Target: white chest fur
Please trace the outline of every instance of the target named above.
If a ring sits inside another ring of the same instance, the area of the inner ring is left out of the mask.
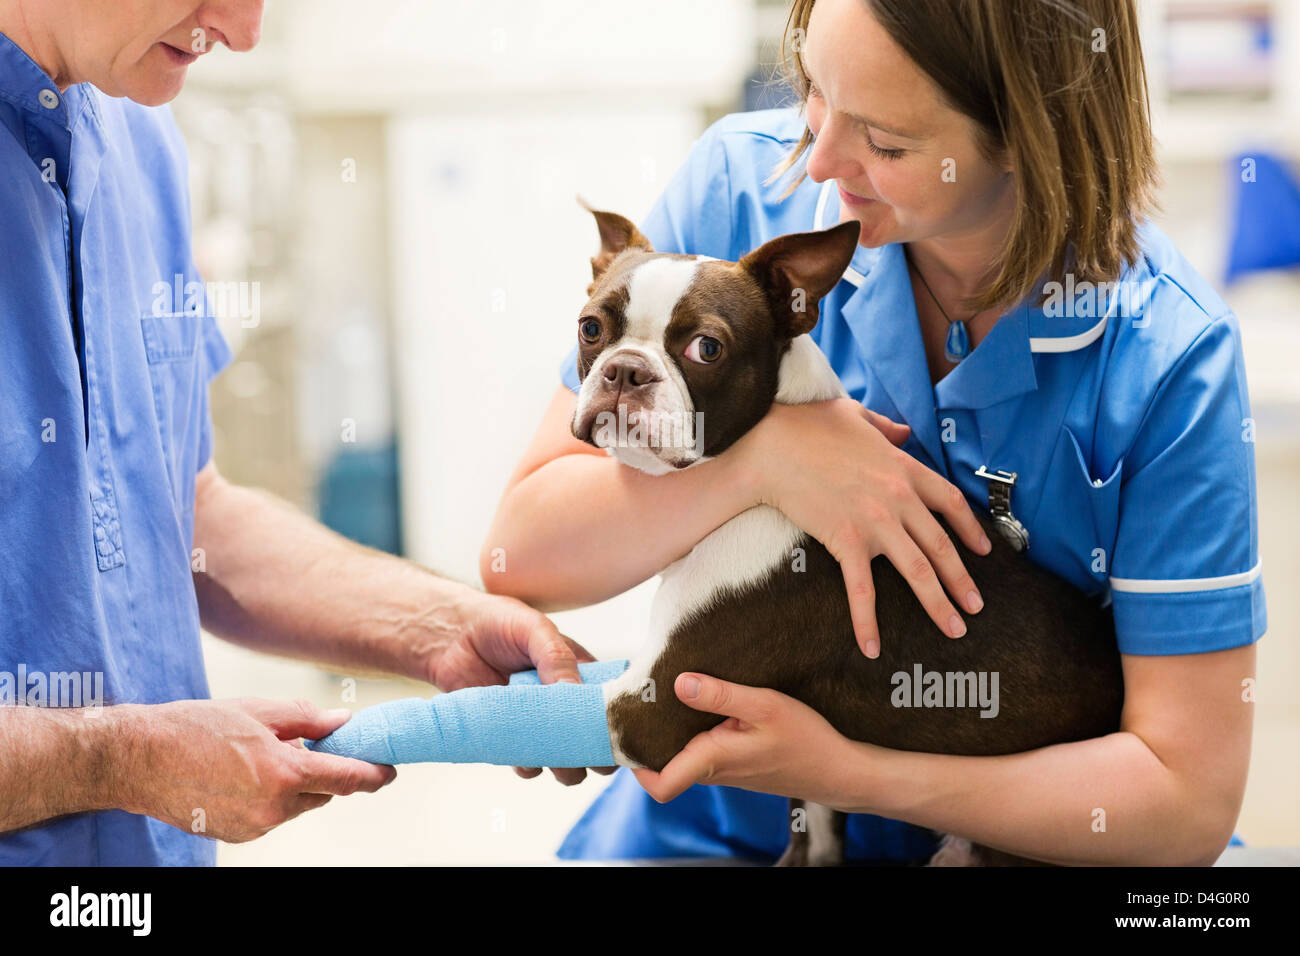
[[[792,550],[803,533],[780,512],[768,506],[758,506],[742,513],[716,529],[686,555],[662,571],[661,584],[653,602],[647,640],[624,674],[603,686],[605,703],[627,692],[645,698],[673,693],[672,687],[656,687],[649,683],[651,670],[675,628],[684,618],[761,580],[784,562],[792,560]],[[777,403],[800,404],[845,397],[846,392],[821,351],[807,334],[794,339],[780,366]],[[611,741],[619,764],[635,766],[620,750],[617,739]]]

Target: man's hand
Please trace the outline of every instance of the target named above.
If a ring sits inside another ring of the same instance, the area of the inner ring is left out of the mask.
[[[542,683],[581,683],[577,662],[595,659],[584,648],[561,634],[546,615],[515,599],[485,594],[467,587],[453,605],[459,626],[431,656],[429,680],[445,692],[466,687],[506,683],[511,673],[536,668]]]
[[[131,812],[146,814],[180,829],[235,843],[252,840],[302,813],[328,803],[332,796],[376,791],[396,778],[395,768],[306,750],[299,738],[318,739],[337,729],[350,716],[346,710],[322,711],[306,701],[293,703],[254,699],[212,701],[180,701],[158,705],[123,707],[117,740],[121,801],[115,804]]]
[[[852,743],[807,705],[777,691],[731,683],[701,674],[682,673],[673,685],[680,701],[695,709],[728,716],[722,724],[698,735],[658,773],[644,769],[634,771],[639,782],[656,801],[667,803],[696,782],[724,785],[806,799],[832,808],[846,805],[844,768],[863,759]]]
[[[508,683],[508,674],[536,667],[542,684],[582,682],[576,664],[595,659],[581,645],[562,635],[546,615],[515,599],[468,590],[458,605],[465,632],[443,649],[436,661],[431,681],[447,692],[467,686]],[[557,781],[567,786],[582,782],[587,775],[584,768],[554,768],[552,772]],[[527,779],[539,776],[542,768],[515,768],[516,774]],[[602,774],[611,774],[616,768],[592,768]]]

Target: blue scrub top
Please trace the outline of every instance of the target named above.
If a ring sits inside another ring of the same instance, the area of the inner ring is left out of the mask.
[[[1104,294],[1069,286],[1042,308],[1022,307],[1005,314],[968,357],[936,384],[931,383],[902,245],[858,249],[844,278],[822,303],[820,321],[812,334],[854,399],[913,429],[904,450],[960,487],[972,504],[988,512],[988,483],[974,473],[981,465],[1018,474],[1011,507],[1031,533],[1027,556],[1113,608],[1119,647],[1124,654],[1157,655],[1209,652],[1251,644],[1266,631],[1266,610],[1258,547],[1254,443],[1237,318],[1159,229],[1146,222],[1140,230],[1141,258]],[[794,110],[771,110],[724,117],[703,135],[641,227],[656,250],[735,260],[773,236],[832,226],[839,220],[835,186],[806,180],[785,200],[789,179],[763,184],[800,138],[804,122]],[[624,769],[569,834],[559,853],[567,859],[729,855],[775,858],[788,841],[786,800],[720,787],[695,787],[670,804],[658,806]],[[848,851],[851,859],[923,861],[935,848],[927,830],[874,817],[852,816]],[[562,367],[563,382],[577,392],[576,345]]]
[[[210,457],[211,436],[206,384],[231,356],[202,300],[185,301],[199,279],[191,257],[186,158],[170,113],[102,95],[85,83],[60,93],[48,75],[6,36],[0,37],[0,505],[0,703],[93,704],[95,674],[102,675],[103,705],[208,697],[191,564],[195,475]],[[213,864],[216,843],[146,817],[112,811],[78,814],[0,838],[0,864],[96,865]],[[73,672],[92,675],[79,700],[48,689]]]

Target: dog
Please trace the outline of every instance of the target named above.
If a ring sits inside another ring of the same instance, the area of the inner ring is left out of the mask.
[[[967,755],[1005,754],[1104,735],[1118,729],[1124,692],[1112,614],[1068,583],[1026,559],[997,534],[989,518],[978,516],[994,548],[985,556],[963,551],[963,560],[986,602],[961,640],[942,639],[905,580],[883,556],[871,562],[882,651],[876,660],[865,658],[855,640],[841,570],[829,551],[774,509],[760,505],[732,518],[665,570],[653,604],[647,643],[622,676],[605,685],[604,696],[615,758],[622,765],[660,770],[695,736],[725,719],[691,709],[669,693],[646,693],[647,688],[671,688],[679,673],[693,671],[748,685],[772,688],[808,704],[848,738],[900,750]],[[809,333],[818,321],[818,301],[838,283],[858,244],[858,223],[774,238],[736,262],[656,252],[629,219],[590,207],[602,241],[578,327],[580,389],[571,428],[575,437],[644,472],[660,475],[697,465],[723,453],[764,417],[774,403],[799,404],[845,397],[846,392]],[[900,676],[922,678],[928,671],[955,676],[968,688],[977,673],[997,682],[995,717],[973,706],[896,706]],[[780,865],[828,865],[843,862],[844,813],[808,804]],[[1001,865],[1033,863],[947,834],[930,865]]]

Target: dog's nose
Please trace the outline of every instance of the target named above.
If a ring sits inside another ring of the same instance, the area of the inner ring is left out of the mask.
[[[608,388],[620,391],[632,391],[660,381],[660,378],[646,359],[634,354],[624,354],[612,358],[604,365],[603,372],[604,385]]]

